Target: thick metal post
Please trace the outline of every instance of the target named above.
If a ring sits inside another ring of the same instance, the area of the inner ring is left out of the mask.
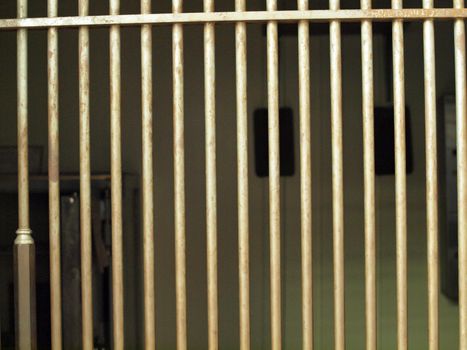
[[[31,230],[26,228],[15,231],[17,235],[14,245],[14,264],[15,286],[15,310],[16,322],[15,326],[16,340],[16,349],[21,350],[36,350],[36,311],[35,278],[35,246],[31,234]]]
[[[361,23],[362,43],[362,103],[363,125],[364,169],[364,174],[365,248],[365,294],[366,346],[366,350],[376,350],[377,342],[376,284],[376,259],[375,204],[375,170],[374,147],[374,101],[373,66],[373,40],[372,25],[371,21],[365,21]],[[371,9],[371,0],[361,0],[361,7],[366,10]]]
[[[15,293],[15,319],[16,349],[21,350],[36,350],[36,318],[35,295],[35,247],[29,220],[29,186],[28,163],[28,72],[27,29],[18,29],[17,34],[17,85],[18,155],[18,226],[14,243],[14,271]],[[27,0],[18,0],[17,7],[18,18],[27,17]]]

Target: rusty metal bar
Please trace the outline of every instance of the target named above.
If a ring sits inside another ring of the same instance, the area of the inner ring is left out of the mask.
[[[249,196],[248,183],[248,122],[247,99],[247,32],[246,23],[242,22],[237,22],[235,26],[236,48],[236,98],[237,120],[237,167],[238,189],[238,218],[239,262],[239,300],[240,330],[240,350],[250,350],[250,318],[249,277],[249,204],[248,200]],[[236,0],[235,5],[236,11],[243,12],[246,8],[246,0]]]
[[[15,307],[15,323],[16,345],[18,350],[32,350],[37,348],[36,333],[35,279],[35,247],[29,220],[29,182],[28,159],[28,47],[27,43],[28,33],[26,29],[18,29],[17,34],[17,116],[18,124],[17,129],[18,151],[18,227],[14,244],[14,255],[13,259],[14,265]],[[17,0],[17,18],[27,17],[27,0]]]
[[[305,20],[298,22],[299,93],[300,123],[300,153],[301,221],[301,253],[302,275],[302,350],[313,350],[313,313],[312,260],[312,184],[311,161],[311,125],[310,114],[311,110],[310,103],[310,47],[309,22]],[[307,10],[309,5],[308,0],[298,0],[297,4],[299,10],[303,11]]]
[[[56,350],[62,348],[61,296],[61,274],[60,251],[60,183],[59,175],[60,171],[59,166],[59,102],[58,98],[59,94],[58,69],[58,37],[57,28],[48,28],[48,31],[48,125],[49,129],[48,134],[48,165],[49,187],[49,234],[50,256],[50,287],[51,309],[51,335],[52,349]],[[53,17],[57,16],[57,0],[48,0],[48,16]]]
[[[274,21],[287,22],[296,22],[302,20],[307,20],[313,22],[328,22],[334,20],[345,22],[360,22],[366,20],[381,22],[386,22],[395,20],[416,21],[427,19],[446,20],[467,18],[467,9],[453,9],[437,8],[435,9],[383,9],[361,10],[356,9],[330,10],[286,11],[261,11],[197,13],[169,13],[149,14],[115,15],[86,16],[82,17],[74,16],[51,18],[32,18],[0,19],[0,30],[24,28],[69,27],[90,26],[104,26],[119,25],[126,26],[146,24],[159,25],[207,23],[205,22],[225,23],[246,22],[250,23]]]
[[[438,198],[437,155],[436,100],[435,43],[433,20],[425,20],[423,24],[424,38],[424,75],[425,97],[425,124],[426,154],[426,182],[427,228],[427,254],[428,276],[428,337],[430,350],[438,350],[439,346],[438,331],[439,333],[438,308],[439,279],[438,270],[439,259],[438,236]],[[424,8],[433,8],[434,4],[434,0],[424,0],[423,5]]]
[[[375,174],[374,139],[374,89],[373,66],[373,40],[372,25],[371,21],[365,21],[361,23],[362,57],[362,103],[363,125],[364,169],[364,209],[365,231],[365,306],[366,334],[366,350],[376,350],[377,344],[376,281],[376,235],[375,212]],[[366,10],[371,9],[372,4],[370,0],[361,0],[361,7]]]
[[[334,326],[335,350],[344,350],[345,346],[345,322],[344,273],[344,214],[343,181],[342,112],[342,74],[341,43],[341,35],[340,22],[336,21],[330,21],[330,36],[331,82],[331,120],[332,154],[332,191],[333,213],[333,250],[334,272]],[[339,11],[340,6],[339,0],[330,0],[330,6],[331,10]]]
[[[459,285],[459,350],[467,350],[467,219],[467,114],[466,71],[465,27],[465,24],[463,20],[455,20],[454,27],[455,59],[456,91],[457,155],[457,164],[458,226]],[[454,0],[454,7],[459,10],[464,8],[464,0]]]
[[[271,342],[272,350],[280,350],[282,341],[281,338],[281,283],[280,226],[280,175],[279,142],[279,94],[278,61],[278,24],[274,21],[268,21],[267,26],[267,64],[268,98],[268,119],[269,185],[270,247],[270,285],[271,295],[270,299],[271,315]],[[277,0],[267,0],[267,10],[273,12],[277,10]]]
[[[185,223],[185,164],[184,159],[185,155],[184,146],[184,77],[183,54],[183,28],[181,24],[174,24],[172,31],[173,71],[173,97],[174,151],[174,192],[175,226],[175,257],[176,279],[176,321],[177,343],[177,350],[187,350],[187,334],[186,325],[187,321],[186,310],[186,246]],[[174,14],[182,13],[182,0],[173,0],[172,7]]]
[[[215,96],[215,27],[214,23],[206,23],[204,26],[204,58],[205,80],[205,130],[206,134],[205,143],[206,171],[206,214],[207,236],[207,283],[208,305],[208,349],[215,350],[218,348],[218,297],[217,274],[217,201],[216,178],[216,134],[215,130],[216,126],[215,119],[216,115]],[[204,12],[209,13],[214,12],[214,0],[204,0]]]
[[[397,284],[397,338],[398,350],[407,350],[407,219],[406,196],[406,156],[405,133],[405,91],[404,68],[404,46],[403,23],[400,19],[393,22],[393,57],[394,91],[395,154],[395,175],[396,217]],[[402,8],[402,0],[392,0],[392,7],[396,9]]]
[[[81,243],[81,285],[82,319],[82,342],[84,350],[91,350],[94,348],[93,337],[93,312],[92,289],[92,233],[91,210],[91,182],[90,149],[90,119],[89,86],[89,28],[80,26],[78,36],[79,34],[79,103],[80,125],[79,131],[80,147],[80,221]],[[89,0],[79,0],[79,16],[87,16],[89,9]]]
[[[112,222],[112,286],[113,308],[113,343],[115,350],[123,350],[124,346],[124,329],[123,284],[123,258],[122,235],[122,176],[121,153],[121,59],[121,52],[120,29],[118,25],[112,25],[110,28],[110,92],[111,136],[111,200]],[[110,15],[118,15],[120,8],[120,0],[110,0]]]
[[[142,155],[143,217],[143,235],[144,267],[144,318],[145,350],[152,350],[156,348],[155,330],[155,303],[154,258],[154,198],[153,175],[153,117],[152,66],[152,26],[148,25],[143,25],[141,29],[141,70],[142,92]],[[141,13],[146,14],[151,12],[151,0],[141,0]]]

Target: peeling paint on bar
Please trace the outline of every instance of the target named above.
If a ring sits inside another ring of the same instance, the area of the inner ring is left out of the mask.
[[[89,59],[89,28],[85,27],[79,27],[79,112],[80,118],[79,122],[80,166],[80,209],[81,261],[81,275],[82,329],[82,342],[84,350],[92,350],[94,345],[93,342],[93,314],[92,291],[92,237],[91,232],[92,228],[91,219],[91,176],[90,161],[91,157],[90,142],[90,122]],[[88,14],[89,4],[88,0],[79,0],[79,14],[83,16]]]
[[[51,26],[48,30],[48,93],[48,152],[49,218],[50,272],[50,280],[51,324],[51,334],[52,350],[58,350],[62,349],[62,323],[61,310],[62,306],[61,297],[61,270],[60,227],[60,182],[59,175],[60,171],[59,164],[59,91],[58,68],[58,29]],[[58,5],[56,0],[48,0],[48,14],[51,18],[57,15]]]
[[[261,11],[194,13],[173,13],[118,15],[88,16],[81,17],[77,16],[49,18],[32,18],[0,19],[0,30],[24,28],[70,27],[87,26],[109,26],[113,25],[132,26],[145,24],[160,25],[165,25],[178,23],[183,24],[191,24],[211,22],[222,22],[226,23],[243,22],[265,22],[269,21],[292,22],[303,20],[314,22],[328,22],[332,20],[347,22],[359,22],[364,20],[381,21],[391,21],[397,19],[409,21],[418,21],[424,19],[435,19],[442,20],[467,18],[467,9],[438,9],[398,9],[348,10],[319,10],[297,11]]]

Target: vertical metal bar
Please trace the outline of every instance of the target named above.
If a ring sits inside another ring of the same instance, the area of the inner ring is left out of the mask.
[[[205,23],[204,28],[204,58],[205,80],[205,130],[206,134],[205,145],[206,169],[206,208],[207,242],[207,282],[208,304],[208,346],[210,350],[216,350],[218,347],[218,301],[217,278],[217,204],[216,181],[216,153],[215,110],[215,30],[214,23]],[[204,12],[214,12],[214,0],[204,0]]]
[[[17,96],[18,130],[18,195],[19,229],[29,229],[29,182],[28,159],[28,44],[27,46],[28,34],[27,29],[18,29],[17,34]],[[27,0],[18,0],[17,7],[17,12],[18,18],[27,18]]]
[[[16,348],[19,350],[29,350],[36,349],[36,317],[35,294],[35,248],[30,229],[18,229],[14,249],[14,264],[15,286],[15,310],[16,322],[15,326],[16,340]]]
[[[394,114],[395,130],[395,162],[396,230],[397,268],[397,336],[398,350],[407,350],[407,226],[406,191],[406,156],[405,133],[405,91],[404,68],[404,51],[403,20],[394,20],[393,25],[393,61],[394,83]],[[402,9],[402,0],[392,0],[392,9]]]
[[[143,201],[143,228],[144,232],[143,237],[144,263],[144,290],[145,350],[155,349],[156,344],[155,335],[155,293],[154,270],[154,231],[153,164],[153,124],[152,63],[152,26],[148,24],[141,27],[141,69],[142,91],[142,152],[143,156],[142,167]],[[151,0],[141,0],[141,14],[147,14],[151,13]]]
[[[81,242],[81,280],[82,318],[82,339],[83,349],[88,350],[93,350],[93,314],[92,291],[92,237],[91,206],[91,181],[90,158],[90,116],[89,93],[89,29],[86,27],[79,27],[79,80],[80,146],[80,220]],[[89,9],[89,0],[79,0],[79,16],[87,16]]]
[[[424,36],[424,77],[425,99],[425,123],[426,153],[426,182],[427,228],[427,254],[428,276],[428,337],[430,350],[438,350],[439,345],[438,334],[438,296],[439,284],[438,265],[439,261],[438,236],[438,193],[437,160],[436,97],[435,49],[434,28],[433,20],[425,20],[423,24]],[[423,7],[428,9],[434,7],[434,0],[423,0]]]
[[[302,332],[303,342],[302,346],[303,350],[313,350],[313,327],[312,272],[312,197],[311,150],[310,89],[310,75],[309,22],[305,20],[298,23],[299,87],[300,119],[300,160],[301,202],[301,252],[302,274]],[[303,11],[308,10],[308,0],[298,0],[298,10]]]
[[[48,138],[48,164],[49,186],[49,222],[50,268],[50,286],[51,308],[51,340],[53,349],[62,349],[61,301],[61,278],[60,255],[60,193],[59,144],[59,105],[58,96],[59,92],[58,71],[58,41],[57,28],[48,28],[48,123],[49,127]],[[57,0],[48,0],[48,16],[53,17],[57,16]]]
[[[269,204],[270,226],[270,264],[271,312],[271,340],[272,350],[280,350],[282,345],[281,334],[281,285],[280,226],[280,185],[279,132],[279,92],[278,69],[278,31],[277,22],[270,20],[267,24],[267,69],[268,91],[268,133],[269,155]],[[267,0],[267,11],[277,11],[277,0]]]
[[[454,25],[455,53],[456,96],[457,149],[458,199],[458,231],[459,279],[459,334],[460,338],[459,343],[459,349],[463,350],[467,350],[467,112],[466,73],[465,27],[464,19],[456,19]],[[464,9],[464,0],[454,0],[454,7],[460,9]]]
[[[237,166],[238,188],[238,207],[239,263],[239,293],[240,335],[240,350],[250,350],[250,309],[249,286],[249,237],[248,166],[248,130],[247,97],[247,30],[246,23],[242,22],[237,22],[235,26],[236,46],[236,80],[237,128]],[[241,12],[246,10],[246,0],[236,0],[235,5],[235,10]]]
[[[377,342],[376,289],[376,249],[375,214],[375,170],[374,147],[374,92],[373,69],[373,40],[372,25],[371,21],[363,21],[361,27],[362,39],[362,83],[363,131],[364,161],[364,180],[365,252],[365,288],[366,350],[376,350]],[[361,5],[362,9],[371,9],[372,5],[370,0],[362,0]]]
[[[331,21],[330,26],[330,47],[331,71],[331,122],[332,144],[332,188],[333,210],[333,238],[334,282],[334,320],[335,350],[344,350],[345,346],[345,317],[344,282],[344,224],[343,183],[342,111],[342,73],[341,50],[341,37],[340,22],[336,21]],[[330,0],[330,10],[339,10],[340,6],[339,0]]]
[[[28,162],[28,64],[27,29],[18,29],[17,34],[17,116],[18,124],[17,128],[18,150],[18,227],[14,244],[15,303],[15,329],[17,350],[29,350],[36,349],[36,320],[35,297],[35,247],[29,220],[29,185]],[[17,18],[27,17],[27,0],[17,0]]]
[[[173,51],[173,112],[174,134],[174,192],[175,220],[175,232],[176,300],[177,350],[186,350],[187,346],[186,321],[186,260],[185,213],[185,170],[184,159],[185,155],[184,148],[184,77],[183,54],[183,28],[181,24],[174,24],[173,27],[172,47]],[[182,13],[182,0],[173,0],[173,13]]]
[[[113,330],[114,348],[117,350],[123,350],[124,344],[124,320],[123,297],[123,278],[122,225],[122,177],[121,154],[121,56],[120,28],[117,24],[110,27],[110,70],[111,138],[111,196],[112,218],[112,286],[113,308]],[[120,5],[120,0],[110,0],[110,15],[119,15]]]

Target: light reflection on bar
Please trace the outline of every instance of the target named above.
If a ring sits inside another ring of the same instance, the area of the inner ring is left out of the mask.
[[[59,166],[59,102],[58,98],[59,94],[58,69],[58,34],[56,28],[49,28],[47,37],[48,45],[48,156],[49,196],[49,228],[50,262],[51,319],[51,339],[53,350],[62,349],[61,290],[60,236],[60,184],[59,175],[60,171]],[[57,0],[48,0],[48,16],[53,17],[57,16]]]
[[[271,307],[271,340],[272,350],[280,350],[282,341],[281,332],[281,285],[280,226],[280,195],[279,142],[279,92],[278,69],[278,23],[270,20],[267,24],[267,69],[268,103],[268,128],[269,160],[269,204],[270,236],[270,285],[271,295],[270,299]],[[277,11],[277,0],[267,0],[267,11]]]
[[[122,180],[121,149],[121,64],[120,66],[121,56],[120,28],[117,24],[110,27],[110,101],[111,135],[111,194],[112,228],[112,285],[113,307],[113,332],[114,348],[117,350],[123,350],[124,344],[123,272],[122,222]],[[118,15],[120,8],[120,4],[119,0],[110,0],[110,15]]]
[[[235,27],[236,45],[236,88],[237,94],[236,98],[237,110],[237,167],[238,189],[238,212],[239,268],[239,290],[240,340],[240,350],[250,350],[250,301],[249,294],[250,290],[249,285],[249,223],[248,182],[248,125],[247,102],[247,32],[246,23],[238,22]],[[236,11],[245,11],[246,7],[246,0],[236,0]]]
[[[82,323],[82,339],[83,349],[90,350],[94,349],[93,328],[92,276],[92,243],[91,202],[91,181],[90,158],[90,117],[89,74],[89,29],[86,27],[79,27],[79,87],[80,141],[80,216],[81,246],[81,275]],[[89,5],[88,0],[79,0],[79,16],[86,16],[88,13]]]
[[[217,203],[216,180],[216,135],[215,130],[216,126],[215,95],[215,30],[214,23],[206,23],[204,26],[204,59],[205,81],[205,128],[206,136],[205,140],[206,164],[206,214],[207,236],[207,283],[208,305],[208,346],[210,350],[216,350],[218,347],[218,308],[217,263]],[[204,12],[214,12],[214,0],[204,0]]]

